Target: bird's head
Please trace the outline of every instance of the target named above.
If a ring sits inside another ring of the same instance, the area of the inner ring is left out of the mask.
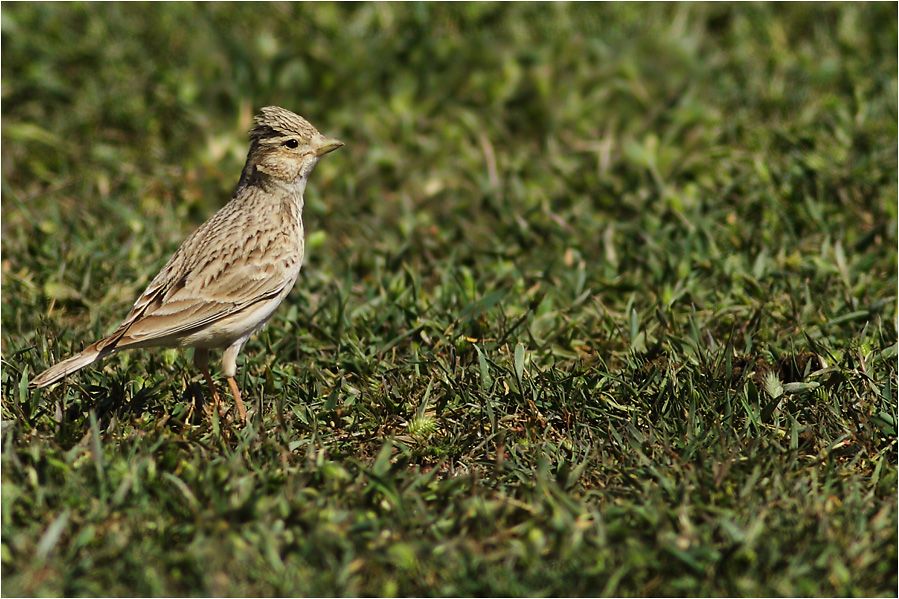
[[[302,117],[284,108],[269,106],[261,109],[254,119],[255,126],[250,132],[251,145],[241,181],[257,173],[284,183],[295,183],[304,182],[320,157],[345,145],[338,140],[324,136]]]

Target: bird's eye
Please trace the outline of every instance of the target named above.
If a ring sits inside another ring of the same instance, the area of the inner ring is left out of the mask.
[[[295,139],[291,139],[284,142],[283,145],[289,148],[294,149],[298,147],[299,146],[299,142]]]

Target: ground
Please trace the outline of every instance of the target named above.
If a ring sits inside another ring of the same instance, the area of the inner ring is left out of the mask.
[[[897,9],[895,4],[809,5],[192,4],[126,5],[26,3],[2,8],[2,594],[8,595],[894,595],[897,591]],[[139,351],[118,355],[48,390],[28,391],[29,377],[111,330],[180,241],[227,200],[241,170],[252,113],[267,104],[285,105],[347,144],[319,164],[306,193],[307,261],[300,281],[267,328],[247,345],[238,366],[252,421],[203,417],[205,391],[189,351]]]

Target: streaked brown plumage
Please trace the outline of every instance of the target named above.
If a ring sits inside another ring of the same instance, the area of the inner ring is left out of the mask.
[[[195,360],[202,370],[217,402],[218,397],[208,371],[208,350],[224,347],[223,368],[242,419],[246,415],[234,377],[238,352],[251,334],[261,328],[294,285],[304,258],[303,194],[308,177],[321,156],[342,146],[342,142],[324,137],[302,117],[280,107],[264,107],[255,118],[247,160],[231,200],[186,239],[137,300],[126,318],[112,334],[90,345],[80,353],[49,368],[33,379],[32,386],[45,387],[101,358],[121,350],[153,346],[196,347]]]

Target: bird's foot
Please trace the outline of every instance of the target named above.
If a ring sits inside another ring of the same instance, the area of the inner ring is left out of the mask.
[[[232,393],[240,417],[244,424],[247,422],[247,413],[244,405],[242,401],[241,394],[235,379],[232,377],[227,377],[227,381]]]

